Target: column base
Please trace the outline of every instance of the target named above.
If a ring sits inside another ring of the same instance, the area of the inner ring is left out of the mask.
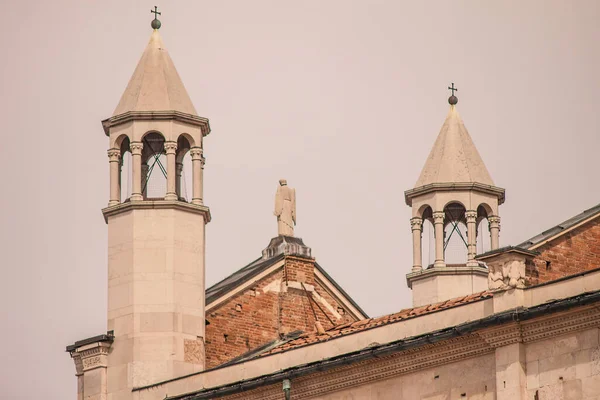
[[[446,263],[442,260],[436,260],[434,263],[434,267],[446,267]]]
[[[201,199],[193,198],[191,202],[192,204],[203,205],[203,200]]]
[[[412,272],[419,272],[423,270],[421,269],[423,269],[421,265],[416,265],[412,267]]]
[[[165,197],[165,200],[171,201],[175,201],[178,200],[178,196],[174,193],[167,193]]]
[[[466,266],[469,267],[478,267],[479,265],[479,263],[475,260],[470,260],[466,262]]]
[[[132,194],[130,198],[131,201],[143,201],[143,196],[140,194]]]
[[[120,204],[120,201],[115,200],[111,200],[110,202],[109,200],[108,207],[114,206]]]

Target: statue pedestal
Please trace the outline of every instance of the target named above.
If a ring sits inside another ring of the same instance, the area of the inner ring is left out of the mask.
[[[304,244],[301,238],[280,235],[270,240],[269,244],[262,252],[263,259],[269,259],[281,254],[288,255],[294,255],[311,258],[311,248]]]

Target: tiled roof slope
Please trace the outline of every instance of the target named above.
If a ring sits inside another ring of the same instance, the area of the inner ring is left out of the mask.
[[[277,262],[283,259],[283,255],[267,260],[260,258],[253,261],[239,270],[226,277],[217,283],[206,289],[206,304],[208,304],[252,278],[270,267]]]
[[[253,261],[239,270],[226,277],[222,280],[207,289],[205,293],[207,305],[227,293],[233,290],[254,277],[272,266],[277,262],[285,258],[283,254],[266,260],[261,257]],[[315,267],[358,311],[364,316],[369,316],[332,277],[315,261]]]
[[[258,354],[260,356],[278,353],[305,346],[330,340],[351,334],[417,317],[427,314],[463,305],[493,297],[490,291],[485,291],[466,296],[460,297],[425,306],[401,310],[399,312],[375,318],[370,318],[334,327],[328,330],[323,335],[316,332],[305,333],[294,339],[283,341],[275,347],[269,347],[268,350]],[[253,357],[245,357],[246,360]]]
[[[559,235],[563,232],[585,220],[595,216],[600,216],[600,204],[586,210],[551,228],[525,241],[517,246],[521,248],[528,249],[548,239],[553,238]]]

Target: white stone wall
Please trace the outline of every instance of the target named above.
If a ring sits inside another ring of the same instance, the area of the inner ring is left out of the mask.
[[[107,391],[111,400],[132,399],[131,388],[203,370],[204,349],[204,220],[202,215],[172,208],[162,209],[134,209],[108,218],[109,242],[108,283],[108,329],[114,330],[115,340],[108,358],[108,384]],[[88,391],[87,382],[84,391]]]
[[[534,399],[537,393],[537,400],[583,400],[600,399],[600,350],[599,341],[600,329],[594,328],[583,331],[529,344],[526,348],[526,366],[528,398]]]

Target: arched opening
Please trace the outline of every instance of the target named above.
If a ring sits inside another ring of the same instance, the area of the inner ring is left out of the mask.
[[[142,194],[144,199],[163,199],[166,193],[167,187],[167,164],[165,148],[165,139],[159,132],[149,132],[142,139],[143,146],[141,164],[141,182]]]
[[[130,142],[128,136],[121,141],[120,147],[120,154],[121,154],[119,170],[119,188],[121,201],[124,202],[128,200],[131,196],[132,192],[132,159],[130,149]]]
[[[490,214],[488,212],[489,207],[483,206],[485,205],[480,205],[477,210],[477,215],[476,248],[477,254],[481,254],[491,250],[491,239],[488,218]]]
[[[178,199],[182,201],[191,202],[192,198],[192,161],[189,152],[192,146],[193,141],[187,134],[182,134],[178,139],[177,143],[176,164],[176,190]]]
[[[422,262],[425,269],[432,266],[435,260],[435,242],[434,233],[433,216],[433,212],[431,207],[427,206],[421,213],[422,223]]]
[[[465,208],[461,203],[449,203],[444,209],[445,218],[444,219],[444,238],[443,242],[444,248],[444,258],[447,265],[456,264],[465,265],[467,260],[468,246],[468,238],[466,221]]]

